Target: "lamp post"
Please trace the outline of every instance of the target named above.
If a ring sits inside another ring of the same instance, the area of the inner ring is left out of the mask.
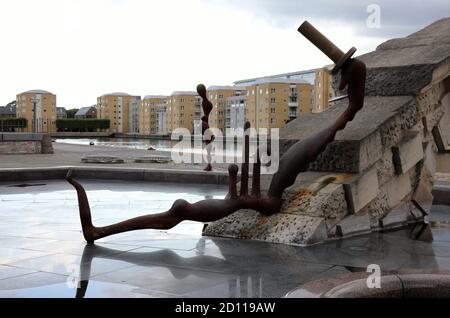
[[[36,104],[40,100],[34,97],[30,99],[33,105],[32,112],[33,112],[32,121],[32,132],[35,133],[36,133],[37,128],[36,125]]]

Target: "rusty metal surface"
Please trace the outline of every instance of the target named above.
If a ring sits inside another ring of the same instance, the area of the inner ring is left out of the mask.
[[[96,227],[92,224],[90,207],[86,194],[81,184],[72,178],[69,171],[66,179],[75,187],[78,197],[80,216],[84,238],[89,242],[114,234],[135,230],[146,229],[168,229],[173,227],[184,220],[189,220],[203,222],[209,222],[221,219],[241,209],[248,209],[255,210],[265,215],[271,215],[280,211],[281,205],[281,198],[284,190],[293,184],[298,174],[306,171],[309,166],[335,137],[337,132],[345,128],[346,124],[354,118],[356,114],[364,106],[364,96],[366,72],[365,64],[359,60],[346,57],[346,59],[339,68],[341,75],[340,89],[347,87],[347,91],[349,102],[347,109],[337,118],[335,122],[318,133],[293,145],[283,156],[280,160],[278,172],[274,175],[267,193],[260,193],[260,165],[259,160],[253,166],[252,190],[250,195],[248,189],[249,167],[249,137],[246,133],[245,142],[245,158],[241,168],[241,185],[239,195],[237,191],[238,166],[233,164],[229,166],[229,192],[225,199],[213,199],[203,200],[192,204],[182,199],[176,200],[168,211],[162,213],[142,216],[104,227]],[[202,134],[209,128],[208,118],[213,106],[206,97],[207,93],[205,86],[200,84],[197,88],[197,92],[203,99],[202,106],[205,114],[202,118]],[[333,58],[341,61],[345,54],[340,51],[339,57],[334,53]],[[247,132],[250,127],[248,121],[244,127]],[[205,171],[212,167],[206,166]],[[210,142],[214,139],[211,137]]]
[[[199,84],[196,89],[198,94],[202,99],[202,107],[204,115],[201,117],[202,127],[202,136],[206,141],[205,145],[207,152],[207,165],[204,169],[204,171],[212,171],[211,158],[211,149],[210,145],[214,140],[214,135],[210,134],[209,128],[209,116],[213,108],[212,104],[207,97],[207,92],[206,88],[203,84]]]

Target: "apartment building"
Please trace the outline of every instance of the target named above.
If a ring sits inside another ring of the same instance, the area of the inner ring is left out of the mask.
[[[235,129],[239,128],[243,128],[246,120],[246,91],[244,91],[242,95],[234,96],[227,98],[226,124],[226,128],[231,128]]]
[[[56,110],[57,115],[57,119],[66,119],[67,117],[67,110],[63,107],[57,107]]]
[[[247,87],[245,105],[246,113],[245,118],[249,121],[252,127],[257,128],[283,128],[286,123],[296,118],[312,112],[313,104],[313,86],[305,80],[296,80],[271,78],[267,78],[259,81],[252,85]]]
[[[201,104],[201,98],[196,92],[190,91],[176,91],[171,94],[167,101],[167,132],[170,133],[177,128],[184,128],[188,129],[192,133],[194,130],[194,120],[200,120],[202,115]]]
[[[97,115],[99,119],[110,119],[110,125],[109,132],[128,133],[139,133],[139,107],[141,103],[141,96],[134,96],[124,93],[112,93],[103,95],[97,98]]]
[[[155,123],[155,134],[160,135],[164,135],[168,134],[167,123],[167,103],[166,103],[155,106],[155,111],[156,118]]]
[[[316,70],[314,82],[314,103],[313,112],[317,113],[325,111],[329,106],[329,101],[334,98],[337,94],[336,90],[333,89],[332,84],[332,77],[330,73],[326,67]]]
[[[262,77],[247,79],[234,82],[235,85],[247,86],[251,86],[263,81],[276,80],[274,79],[295,80],[303,80],[314,86],[313,87],[313,98],[314,100],[313,113],[321,112],[327,109],[329,105],[329,100],[337,96],[337,92],[332,87],[332,78],[326,65],[325,67],[321,68],[302,71],[279,74]]]
[[[56,121],[57,117],[56,102],[56,95],[44,90],[31,90],[16,95],[16,117],[27,119],[27,127],[19,130],[22,132],[43,132],[48,133],[56,131]]]
[[[140,105],[139,110],[139,133],[146,135],[160,134],[161,129],[165,130],[166,123],[161,122],[161,110],[165,110],[167,102],[168,97],[160,95],[146,95],[143,99]]]
[[[246,88],[242,86],[210,86],[207,90],[208,94],[208,98],[211,102],[213,106],[212,111],[210,115],[209,122],[210,127],[218,128],[224,133],[227,126],[227,99],[233,97],[240,96],[246,92]]]

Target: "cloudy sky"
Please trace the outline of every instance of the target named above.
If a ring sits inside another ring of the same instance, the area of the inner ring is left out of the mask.
[[[298,0],[1,0],[0,5],[0,28],[2,43],[0,54],[1,85],[0,90],[0,106],[14,100],[17,93],[32,89],[45,89],[57,94],[58,106],[69,108],[95,104],[97,95],[119,91],[137,95],[168,94],[175,90],[193,90],[200,81],[208,85],[226,85],[241,79],[319,67],[331,62],[300,35],[296,29],[306,18],[345,51],[352,46],[357,47],[359,54],[370,51],[386,39],[407,35],[439,18],[449,15],[450,5],[447,0],[410,1],[374,0],[337,1],[321,0],[302,1]],[[374,20],[378,7],[380,20]]]

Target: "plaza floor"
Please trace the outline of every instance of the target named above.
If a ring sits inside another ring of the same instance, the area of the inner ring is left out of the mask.
[[[202,223],[183,222],[169,231],[147,230],[125,233],[101,239],[93,245],[86,244],[80,230],[76,193],[70,185],[63,181],[31,181],[24,184],[0,183],[0,297],[250,297],[282,297],[289,291],[306,282],[349,272],[366,271],[368,264],[378,264],[383,271],[407,269],[450,269],[450,206],[434,206],[430,221],[434,242],[429,242],[413,239],[411,233],[418,233],[412,228],[384,233],[376,233],[304,248],[259,242],[205,237],[201,236]],[[182,198],[192,202],[206,198],[221,198],[227,192],[224,186],[190,184],[150,183],[82,180],[90,200],[95,225],[104,225],[142,214],[166,211],[175,199]]]

